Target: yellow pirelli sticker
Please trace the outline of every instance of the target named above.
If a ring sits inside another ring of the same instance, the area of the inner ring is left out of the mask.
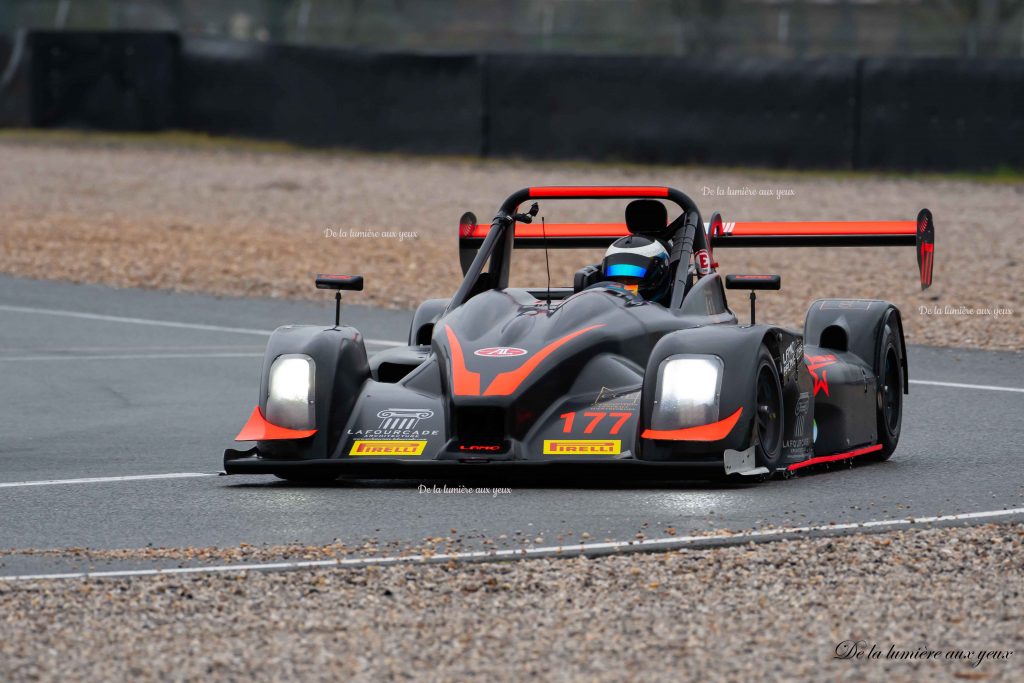
[[[621,440],[583,440],[557,439],[557,440],[544,440],[544,455],[618,455],[621,451]]]
[[[355,456],[419,456],[424,452],[427,441],[423,440],[407,441],[371,440],[355,440],[348,455]]]

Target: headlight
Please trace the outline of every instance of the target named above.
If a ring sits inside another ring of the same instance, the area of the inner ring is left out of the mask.
[[[314,393],[315,363],[309,356],[302,354],[284,354],[275,359],[271,366],[269,375],[266,419],[273,424],[291,429],[313,429],[315,420]]]
[[[655,430],[673,430],[713,423],[718,420],[723,362],[719,357],[708,355],[676,355],[665,359],[660,366],[651,426]]]

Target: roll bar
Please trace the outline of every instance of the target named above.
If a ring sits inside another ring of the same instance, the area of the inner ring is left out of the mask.
[[[693,249],[707,249],[707,239],[696,203],[687,195],[676,188],[652,186],[550,186],[523,188],[513,193],[503,202],[466,273],[463,281],[448,305],[445,314],[460,306],[474,294],[484,289],[502,289],[508,286],[509,268],[515,233],[515,215],[520,205],[531,199],[628,199],[651,198],[665,199],[680,207],[682,215],[674,221],[673,245],[671,261],[688,264]],[[677,308],[681,305],[685,287],[686,267],[676,269],[671,307]],[[594,237],[588,234],[584,225],[580,225],[579,246],[588,246]],[[557,238],[564,243],[575,241],[574,237],[563,233]],[[467,239],[480,239],[473,233],[463,236]],[[489,259],[488,272],[483,271]]]

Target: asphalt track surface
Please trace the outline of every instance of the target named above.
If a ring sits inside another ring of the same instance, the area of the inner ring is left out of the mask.
[[[875,522],[878,530],[906,524],[908,518],[949,516],[948,523],[1024,520],[1024,474],[1019,447],[1024,441],[1024,354],[916,347],[910,349],[911,394],[906,398],[901,444],[890,462],[852,467],[817,468],[790,479],[740,486],[693,482],[616,479],[587,483],[569,481],[468,479],[341,482],[323,486],[296,486],[268,476],[218,476],[223,453],[255,404],[263,347],[270,330],[285,323],[331,323],[334,303],[326,293],[322,303],[220,298],[0,277],[0,549],[192,547],[254,545],[390,542],[414,545],[430,537],[459,537],[465,549],[513,548],[610,541],[609,549],[638,539],[713,532],[859,524]],[[129,560],[96,568],[69,554],[0,556],[0,577],[87,569],[177,567],[182,561]],[[411,313],[345,306],[343,320],[363,330],[371,352],[405,338]],[[419,485],[510,486],[503,494],[420,493]]]

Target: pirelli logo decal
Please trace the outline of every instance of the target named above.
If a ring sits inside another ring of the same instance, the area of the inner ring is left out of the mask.
[[[424,452],[427,441],[423,440],[397,441],[383,440],[355,440],[348,455],[355,456],[419,456]]]
[[[557,439],[557,440],[544,440],[544,455],[618,455],[621,451],[621,440],[585,440]]]

